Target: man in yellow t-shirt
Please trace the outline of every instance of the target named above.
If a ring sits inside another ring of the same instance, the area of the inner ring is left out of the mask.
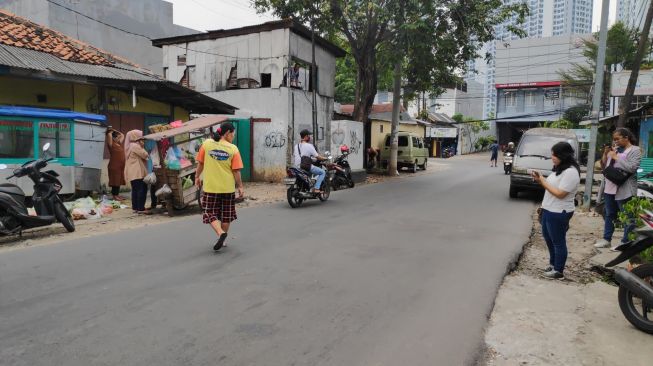
[[[237,219],[235,204],[235,192],[237,188],[239,197],[243,197],[244,193],[240,170],[244,167],[238,148],[232,143],[235,136],[235,129],[232,123],[224,122],[217,131],[221,139],[217,141],[211,139],[204,141],[197,155],[198,167],[196,173],[195,183],[198,188],[202,186],[201,176],[204,172],[203,193],[201,199],[203,211],[203,223],[211,225],[219,238],[213,249],[217,251],[224,245],[231,222]]]

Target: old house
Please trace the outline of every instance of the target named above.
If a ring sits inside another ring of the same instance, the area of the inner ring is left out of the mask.
[[[52,139],[56,143],[59,162],[51,166],[60,173],[65,193],[75,192],[75,188],[89,190],[99,188],[101,171],[107,165],[102,162],[104,135],[103,131],[108,124],[124,132],[131,129],[145,130],[149,125],[179,120],[188,121],[190,113],[234,113],[234,107],[173,82],[167,81],[126,60],[0,9],[0,122],[4,122],[0,129],[0,163],[20,164],[37,157],[44,138]],[[89,139],[98,142],[91,151],[76,150],[76,140],[86,143]],[[101,131],[82,127],[75,122],[80,119],[89,120],[99,125]],[[79,159],[94,157],[92,165]],[[79,182],[91,182],[91,187],[79,186]],[[80,170],[89,178],[79,181]],[[29,183],[25,188],[31,190]]]
[[[192,89],[240,108],[238,115],[252,118],[251,137],[252,179],[257,180],[281,180],[285,175],[285,169],[292,156],[292,151],[302,129],[312,130],[313,102],[313,93],[316,93],[317,129],[314,137],[318,150],[330,150],[330,123],[333,112],[336,58],[345,56],[345,51],[316,35],[315,40],[315,69],[311,70],[312,50],[310,30],[293,20],[288,19],[235,29],[211,31],[204,33],[155,40],[152,44],[163,48],[163,74],[167,80],[180,83]],[[313,72],[317,81],[313,86]]]
[[[371,147],[382,150],[386,135],[391,132],[392,118],[392,103],[383,103],[381,104],[374,104],[368,118],[368,125],[365,131],[366,140],[365,145],[365,149]],[[399,117],[399,131],[406,132],[411,132],[416,134],[423,138],[426,136],[427,127],[430,127],[431,123],[412,118],[405,110],[402,105]],[[347,115],[352,115],[354,110],[354,105],[342,105],[340,113]]]

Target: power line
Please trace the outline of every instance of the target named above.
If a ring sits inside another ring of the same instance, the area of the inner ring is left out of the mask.
[[[88,19],[96,22],[116,30],[135,36],[144,38],[150,41],[155,41],[148,36],[121,28],[92,17],[62,4],[56,2],[52,0],[46,0],[47,2],[72,12]],[[239,60],[265,60],[283,58],[289,56],[287,55],[264,57],[245,57],[226,55],[212,52],[197,50],[177,45],[169,45],[177,48],[185,50],[199,53],[206,54]]]

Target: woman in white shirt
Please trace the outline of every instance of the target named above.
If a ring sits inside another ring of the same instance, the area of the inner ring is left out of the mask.
[[[550,254],[549,265],[545,270],[544,277],[554,279],[564,279],[563,274],[567,257],[566,234],[575,209],[575,197],[580,180],[580,169],[575,157],[575,153],[571,145],[566,142],[559,142],[552,147],[552,154],[553,172],[546,178],[536,171],[532,173],[533,179],[541,184],[545,190],[545,194],[542,204],[542,218],[541,222],[543,235]]]

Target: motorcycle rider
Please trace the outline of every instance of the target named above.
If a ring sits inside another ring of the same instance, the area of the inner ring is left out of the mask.
[[[509,142],[507,147],[504,153],[515,153],[515,144],[513,142]]]
[[[294,164],[295,168],[300,169],[301,163],[301,158],[305,156],[311,157],[314,161],[318,160],[326,160],[326,158],[318,154],[313,144],[310,143],[312,132],[306,129],[305,129],[300,132],[301,142],[294,147]],[[322,168],[312,165],[310,171],[310,173],[317,176],[317,180],[313,189],[313,193],[321,193],[322,182],[324,181],[326,172]]]

